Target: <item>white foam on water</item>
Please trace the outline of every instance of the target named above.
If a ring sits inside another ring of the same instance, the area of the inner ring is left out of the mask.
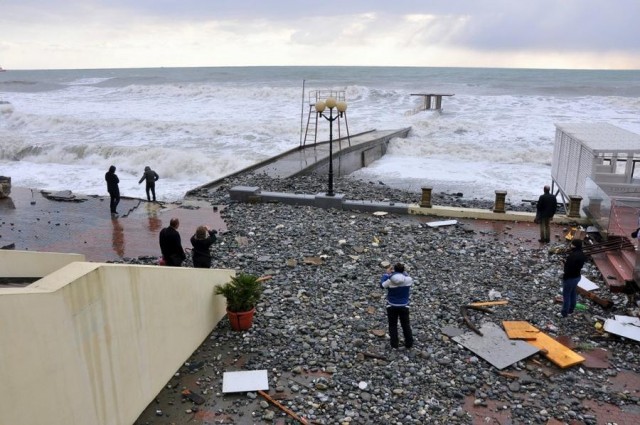
[[[391,141],[387,155],[353,176],[419,191],[421,185],[433,186],[435,191],[463,192],[465,196],[493,200],[495,190],[507,190],[510,201],[535,198],[549,181],[556,122],[608,122],[640,134],[640,97],[640,73],[517,70],[352,68],[283,68],[215,68],[131,70],[16,71],[0,76],[0,99],[12,102],[0,108],[0,174],[11,176],[14,185],[55,190],[69,189],[83,194],[106,194],[104,174],[110,165],[117,165],[123,194],[144,196],[144,188],[136,182],[147,164],[159,173],[158,195],[161,200],[180,199],[186,191],[298,146],[307,119],[309,90],[321,89],[345,90],[349,107],[347,112],[351,134],[374,129],[413,128],[408,138]],[[422,92],[428,86],[431,92],[455,92],[455,96],[443,98],[443,112],[416,111],[423,100],[410,94]],[[320,120],[317,140],[328,140],[328,124]],[[320,72],[307,84],[303,100],[301,81],[310,73]]]

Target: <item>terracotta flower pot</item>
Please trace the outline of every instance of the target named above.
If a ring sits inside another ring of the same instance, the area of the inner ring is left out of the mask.
[[[227,309],[227,315],[231,326],[233,330],[237,331],[248,330],[252,326],[253,318],[255,311],[255,307],[251,310],[246,312],[232,312]]]

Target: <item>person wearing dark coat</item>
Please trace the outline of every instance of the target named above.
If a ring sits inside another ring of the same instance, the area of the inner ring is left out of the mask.
[[[139,181],[139,184],[146,180],[146,188],[145,188],[148,201],[151,201],[151,197],[150,194],[152,194],[153,202],[156,202],[155,183],[159,178],[158,174],[148,166],[146,166],[143,175]]]
[[[210,230],[205,226],[199,226],[196,230],[195,234],[190,239],[192,246],[193,246],[192,255],[194,267],[199,268],[210,268],[212,261],[210,250],[211,245],[216,242],[216,230]]]
[[[181,238],[178,231],[179,221],[176,217],[170,220],[170,226],[161,230],[159,236],[159,242],[161,251],[165,265],[170,266],[180,267],[186,258],[184,250],[181,244]]]
[[[575,308],[577,300],[577,287],[581,278],[581,270],[587,258],[586,257],[582,250],[583,241],[579,240],[573,239],[571,243],[572,250],[565,261],[563,279],[563,303],[561,313],[562,317],[567,317],[567,315],[572,314]]]
[[[110,196],[110,210],[112,215],[118,214],[117,210],[117,206],[120,202],[119,179],[117,175],[115,174],[116,168],[115,166],[111,165],[108,172],[105,175],[105,180],[107,183],[107,189]]]
[[[556,196],[550,193],[550,188],[547,184],[544,188],[544,194],[539,197],[536,208],[536,213],[535,222],[539,224],[540,228],[540,237],[539,242],[546,243],[550,242],[550,224],[551,220],[555,214],[557,207],[557,203]]]

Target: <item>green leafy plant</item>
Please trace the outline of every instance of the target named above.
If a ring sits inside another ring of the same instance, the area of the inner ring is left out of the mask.
[[[260,278],[250,274],[240,273],[234,277],[228,282],[215,288],[215,294],[224,296],[227,301],[227,309],[232,312],[244,312],[252,310],[258,302],[262,294],[263,288]]]

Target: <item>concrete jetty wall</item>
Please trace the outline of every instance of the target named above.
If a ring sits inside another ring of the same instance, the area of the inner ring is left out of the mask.
[[[214,295],[214,287],[228,281],[234,270],[199,269],[78,262],[72,262],[24,288],[0,288],[0,383],[0,422],[4,424],[97,425],[113,425],[132,424],[175,372],[203,341],[225,314],[226,307],[224,297]],[[16,252],[0,251],[0,264],[6,264],[6,256]]]

